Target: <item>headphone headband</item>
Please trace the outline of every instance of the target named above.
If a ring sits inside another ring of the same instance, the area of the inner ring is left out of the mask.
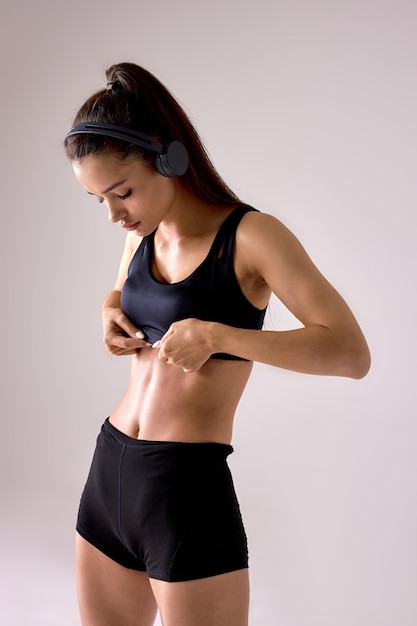
[[[111,124],[96,122],[81,122],[74,125],[70,130],[65,137],[65,139],[76,134],[96,134],[114,138],[132,143],[155,152],[159,154],[163,153],[164,149],[163,145],[150,136],[135,130]]]
[[[165,146],[160,143],[152,137],[139,131],[128,128],[110,124],[97,122],[81,122],[74,125],[66,135],[64,139],[77,134],[96,134],[117,139],[131,143],[156,153],[154,161],[154,166],[160,174],[166,177],[172,177],[181,176],[187,171],[188,165],[188,155],[185,147],[180,141],[173,141]]]

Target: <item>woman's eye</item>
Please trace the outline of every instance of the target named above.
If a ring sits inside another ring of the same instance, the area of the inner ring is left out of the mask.
[[[132,190],[130,189],[123,195],[119,195],[118,198],[122,200],[124,200],[128,198],[132,193]]]
[[[123,195],[118,195],[117,197],[122,200],[124,200],[128,198],[132,193],[132,190],[130,189]],[[97,197],[97,199],[100,204],[104,202],[104,198],[102,197]]]

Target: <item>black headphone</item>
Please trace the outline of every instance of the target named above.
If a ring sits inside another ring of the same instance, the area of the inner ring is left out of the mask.
[[[154,160],[154,165],[156,169],[162,176],[171,177],[182,176],[187,171],[188,165],[188,155],[185,146],[180,142],[175,140],[169,143],[165,147],[150,136],[135,130],[110,124],[95,122],[81,122],[74,125],[65,137],[65,139],[76,134],[96,134],[114,138],[132,143],[157,153]]]

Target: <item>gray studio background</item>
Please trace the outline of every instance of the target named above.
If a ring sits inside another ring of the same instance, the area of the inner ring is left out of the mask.
[[[60,0],[3,1],[0,11],[1,169],[1,447],[0,622],[8,626],[75,626],[78,622],[73,580],[73,528],[79,499],[99,427],[124,390],[130,360],[108,356],[101,342],[100,304],[105,294],[112,288],[123,244],[122,230],[108,223],[105,210],[78,186],[60,147],[77,107],[94,90],[105,85],[104,69],[113,62],[131,59],[155,73],[182,102],[200,132],[219,171],[243,200],[282,219],[299,237],[318,266],[351,305],[369,341],[373,357],[372,372],[362,381],[301,375],[257,364],[237,414],[231,463],[250,542],[252,599],[250,626],[413,626],[417,623],[416,476],[416,215],[417,5],[410,0],[286,0],[136,1]],[[288,328],[296,323],[276,301],[267,316],[267,328]]]

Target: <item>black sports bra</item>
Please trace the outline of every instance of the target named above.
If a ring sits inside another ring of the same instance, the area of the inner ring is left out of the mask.
[[[152,273],[152,261],[154,253],[154,241],[155,231],[143,238],[129,266],[128,277],[123,287],[121,297],[121,305],[124,312],[134,325],[144,332],[146,340],[153,343],[162,337],[173,322],[188,318],[195,318],[206,321],[213,321],[240,328],[262,329],[266,309],[261,310],[252,305],[244,295],[239,285],[235,274],[233,257],[236,229],[242,218],[247,212],[257,210],[245,205],[237,208],[225,219],[217,233],[208,254],[201,264],[184,280],[171,284],[158,281]],[[246,360],[239,357],[223,353],[215,353],[210,358],[238,360]]]

